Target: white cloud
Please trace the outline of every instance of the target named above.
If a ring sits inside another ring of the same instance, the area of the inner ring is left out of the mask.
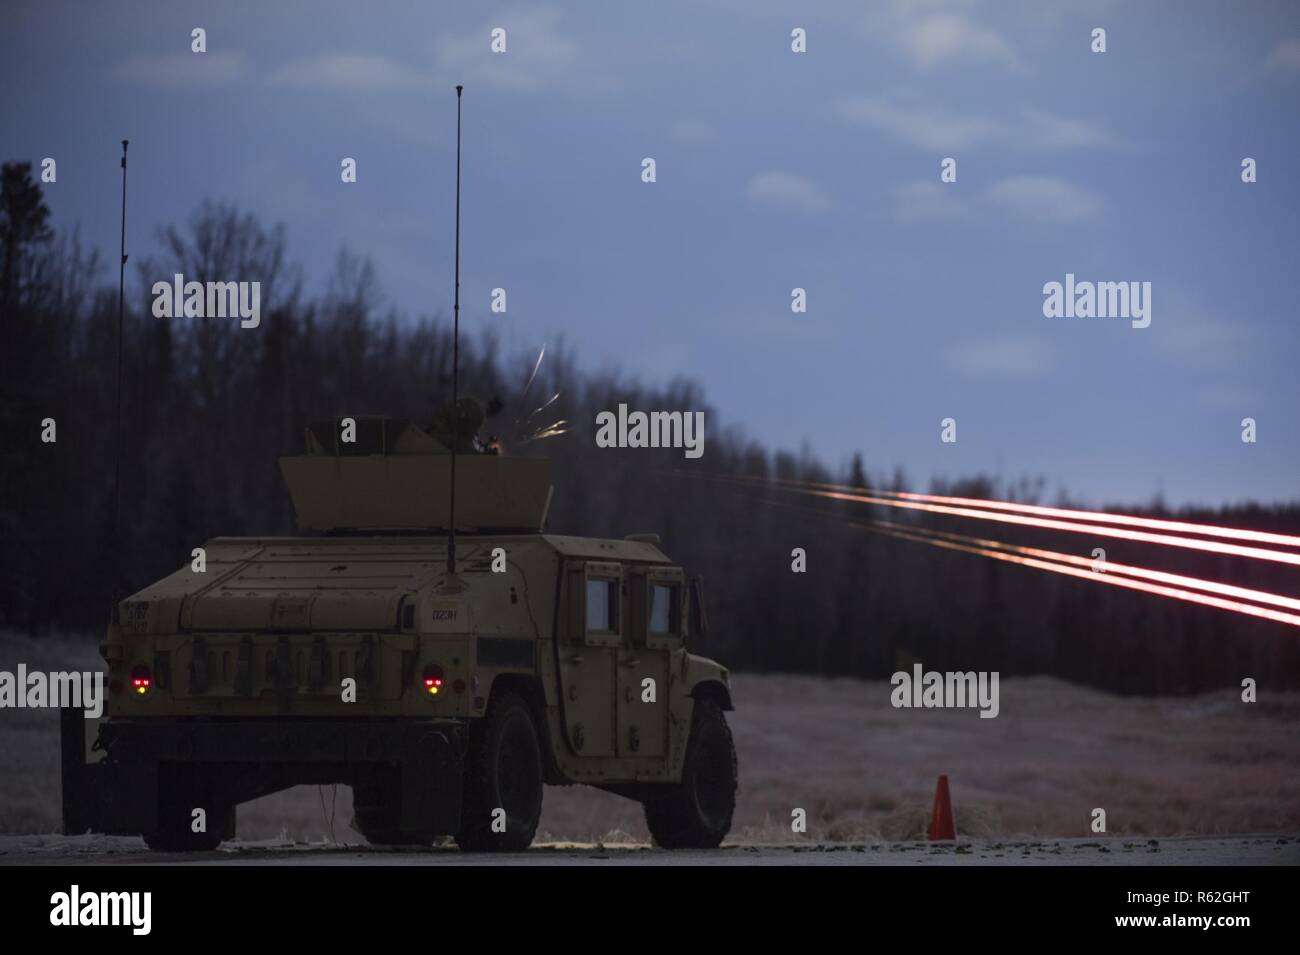
[[[1198,305],[1189,304],[1187,298],[1176,290],[1170,295],[1163,296],[1168,304],[1162,302],[1159,313],[1153,321],[1152,347],[1166,360],[1175,366],[1195,370],[1228,367],[1240,361],[1245,337],[1251,333],[1247,327],[1217,317]],[[1153,292],[1153,297],[1160,291],[1158,286]]]
[[[883,131],[914,146],[930,150],[961,149],[995,136],[999,131],[998,124],[983,117],[964,117],[931,108],[890,105],[879,98],[861,97],[842,102],[839,108],[840,114],[848,121]]]
[[[964,63],[996,63],[1008,66],[1017,66],[1017,60],[1012,48],[997,31],[974,22],[962,15],[953,13],[932,13],[914,20],[904,26],[898,38],[901,48],[917,67],[927,70],[947,62]]]
[[[383,56],[340,53],[293,61],[287,64],[270,77],[271,85],[323,89],[381,90],[425,86],[431,83],[432,77]]]
[[[1018,122],[977,115],[965,116],[903,100],[890,101],[880,97],[859,97],[840,101],[836,111],[845,121],[879,130],[912,146],[932,151],[967,149],[991,141],[1004,145],[1060,151],[1084,149],[1119,149],[1124,144],[1101,124],[1085,119],[1074,119],[1031,107],[1022,110]]]
[[[238,81],[248,74],[244,54],[238,52],[216,53],[197,53],[189,52],[137,57],[119,64],[110,73],[116,79],[136,84],[162,88],[183,87],[187,88],[220,86]]]
[[[958,220],[966,217],[969,212],[968,205],[963,199],[960,190],[953,184],[944,184],[936,181],[916,181],[899,186],[894,190],[895,216],[901,222],[908,224]]]
[[[1102,201],[1092,193],[1056,177],[1044,176],[1021,176],[1004,178],[971,198],[954,184],[940,183],[936,166],[934,180],[919,180],[903,184],[893,189],[893,210],[895,219],[904,224],[964,221],[978,215],[1001,215],[1033,222],[1070,223],[1084,222],[1098,217],[1104,209]]]
[[[1058,177],[1046,176],[1013,176],[1001,180],[989,188],[982,199],[991,206],[1027,220],[1060,223],[1075,223],[1097,218],[1103,210],[1103,203],[1099,197]]]
[[[1290,72],[1300,72],[1300,39],[1292,39],[1282,40],[1272,53],[1269,59],[1269,65],[1275,68]]]
[[[456,36],[441,35],[435,43],[435,68],[448,85],[463,84],[516,91],[536,91],[563,81],[572,81],[577,76],[578,47],[567,31],[559,28],[560,11],[549,7],[522,7],[496,15],[488,22],[469,33]],[[498,27],[506,31],[506,53],[491,52],[491,31]]]
[[[1028,107],[1023,112],[1026,121],[1025,134],[1031,144],[1042,148],[1057,150],[1084,149],[1114,149],[1120,146],[1118,140],[1100,124],[1086,120],[1064,117],[1042,110]]]
[[[1053,367],[1054,354],[1050,346],[1038,341],[1021,338],[1004,338],[955,345],[949,348],[946,355],[949,366],[962,373],[974,377],[1024,378],[1037,377],[1045,374]]]
[[[803,177],[790,173],[772,170],[758,173],[751,177],[746,188],[746,194],[751,199],[785,209],[813,215],[824,213],[830,209],[831,203],[823,191],[813,182]]]

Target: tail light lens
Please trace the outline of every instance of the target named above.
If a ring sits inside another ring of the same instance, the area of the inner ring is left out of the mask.
[[[138,665],[132,670],[131,677],[131,691],[138,696],[143,696],[149,693],[152,687],[153,683],[152,675],[150,669],[144,665]]]
[[[426,693],[431,696],[435,696],[441,692],[444,684],[444,671],[439,665],[433,664],[425,668],[423,676],[423,685]]]

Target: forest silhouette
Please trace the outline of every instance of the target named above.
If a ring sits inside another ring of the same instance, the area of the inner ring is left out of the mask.
[[[27,163],[8,163],[3,167],[0,260],[0,627],[37,633],[69,629],[100,638],[114,587],[124,596],[187,563],[192,549],[215,536],[294,534],[293,512],[278,471],[278,457],[301,452],[308,423],[337,415],[388,415],[428,423],[451,392],[451,321],[443,313],[411,319],[385,308],[376,270],[365,257],[342,250],[322,291],[308,292],[286,246],[286,232],[229,203],[206,201],[183,224],[160,229],[152,254],[130,259],[122,353],[121,520],[116,535],[111,530],[118,330],[116,273],[71,230],[56,230]],[[1190,693],[1256,679],[1262,685],[1300,687],[1300,647],[1295,628],[872,534],[849,524],[884,516],[863,505],[812,501],[775,488],[719,480],[730,475],[908,488],[898,461],[868,461],[844,448],[850,466],[841,474],[810,455],[771,449],[709,405],[700,383],[678,376],[653,383],[615,371],[584,370],[572,349],[553,343],[525,394],[538,351],[509,353],[489,330],[461,336],[461,392],[502,406],[485,427],[510,453],[551,457],[556,492],[547,529],[561,533],[614,537],[656,531],[666,552],[705,582],[710,630],[694,647],[740,670],[883,678],[914,660],[939,670],[999,670],[1004,676],[1044,673],[1122,693]],[[686,461],[680,449],[600,449],[593,440],[595,416],[624,403],[633,408],[705,412],[708,453]],[[177,273],[196,281],[259,281],[261,326],[243,330],[236,319],[153,318],[150,286]],[[1284,572],[1234,558],[1196,553],[1160,556],[1159,568],[1285,592],[1293,585]],[[1179,518],[1298,533],[1300,508],[1293,504],[1180,511]],[[1043,498],[1043,481],[1002,482],[979,476],[927,486],[932,491],[1035,502]],[[521,444],[518,422],[558,391],[545,417],[570,421],[569,433]],[[1018,542],[1087,554],[1094,542],[1024,530],[1011,533]],[[1115,541],[1108,558],[1156,566],[1153,555]],[[1159,516],[1166,508],[1125,502],[1124,511]],[[807,573],[792,573],[791,552],[806,549]],[[43,420],[55,419],[57,441],[41,441]]]

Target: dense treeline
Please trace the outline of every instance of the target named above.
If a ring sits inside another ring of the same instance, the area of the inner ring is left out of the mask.
[[[343,414],[386,414],[425,422],[450,392],[450,323],[444,319],[409,320],[382,310],[375,271],[364,259],[342,252],[325,290],[308,295],[287,253],[283,232],[223,204],[204,204],[184,227],[163,230],[155,259],[132,264],[123,340],[120,531],[109,539],[113,494],[117,307],[116,272],[84,249],[76,233],[55,232],[27,169],[6,165],[0,225],[2,340],[0,347],[0,628],[102,628],[114,581],[125,594],[182,565],[193,547],[217,535],[293,532],[292,508],[278,476],[277,457],[302,450],[303,429],[311,419]],[[835,473],[815,460],[770,450],[723,422],[694,382],[676,378],[659,385],[581,369],[564,348],[550,350],[529,393],[521,394],[537,355],[505,354],[491,336],[462,339],[462,391],[505,404],[485,429],[502,437],[509,452],[551,456],[557,488],[550,527],[568,533],[610,536],[656,530],[667,551],[705,579],[712,632],[701,648],[735,668],[881,677],[915,658],[930,668],[1049,673],[1123,692],[1188,692],[1256,678],[1263,685],[1298,684],[1300,646],[1293,628],[886,537],[847,525],[849,521],[914,519],[717,480],[723,474],[869,484],[894,463],[854,461],[848,474]],[[679,451],[598,449],[593,441],[595,414],[624,402],[633,408],[705,410],[706,455],[690,462]],[[149,286],[178,272],[188,279],[260,281],[262,318],[257,329],[241,329],[236,319],[154,319]],[[1244,562],[1193,554],[1164,559],[1168,569],[1284,591],[1289,583]],[[1300,532],[1300,509],[1289,507],[1184,515],[1188,518]],[[514,421],[558,391],[547,416],[575,422],[570,434],[519,447]],[[941,490],[1036,499],[1040,483],[1006,487],[978,478]],[[1092,545],[1019,532],[1017,540],[1086,554]],[[1109,559],[1156,562],[1115,542]],[[808,573],[791,573],[791,550],[807,549]],[[46,418],[55,420],[57,442],[40,440]],[[896,472],[876,482],[900,490],[905,478]]]

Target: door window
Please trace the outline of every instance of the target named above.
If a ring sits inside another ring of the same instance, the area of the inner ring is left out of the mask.
[[[619,633],[619,581],[596,578],[588,578],[586,588],[586,624],[588,632],[603,633]]]
[[[679,590],[674,584],[651,583],[650,588],[650,599],[648,632],[657,635],[675,635],[679,616]]]

